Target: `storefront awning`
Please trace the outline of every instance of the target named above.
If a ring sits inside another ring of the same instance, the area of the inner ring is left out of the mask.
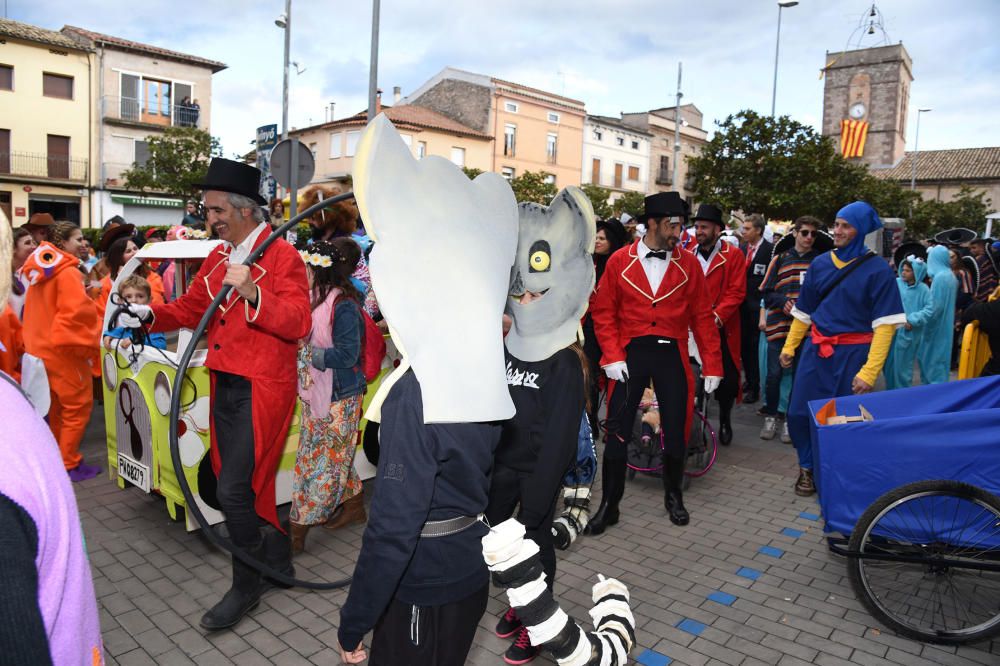
[[[112,195],[111,199],[113,202],[126,205],[143,206],[166,208],[183,208],[184,203],[182,199],[178,199],[162,197],[123,195]]]

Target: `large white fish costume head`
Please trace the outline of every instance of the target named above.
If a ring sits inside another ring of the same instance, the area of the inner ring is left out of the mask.
[[[373,288],[402,361],[395,371],[383,381],[365,416],[380,421],[380,405],[396,380],[411,367],[421,387],[425,423],[485,422],[510,419],[516,412],[507,387],[502,331],[502,320],[517,243],[518,227],[517,203],[507,181],[497,174],[485,173],[471,181],[458,167],[442,157],[429,156],[417,161],[385,115],[379,115],[368,125],[359,142],[354,162],[354,192],[366,229],[375,243],[368,262]]]
[[[519,204],[519,233],[516,259],[510,274],[510,292],[506,308],[512,319],[512,325],[506,339],[507,348],[516,358],[530,362],[544,360],[577,340],[581,317],[585,314],[595,281],[595,270],[592,257],[596,234],[596,222],[591,202],[579,187],[568,187],[560,192],[548,207],[533,203]],[[526,291],[542,295],[525,304],[519,301]]]

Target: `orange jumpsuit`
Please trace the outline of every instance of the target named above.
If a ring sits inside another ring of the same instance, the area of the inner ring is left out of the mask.
[[[6,373],[19,382],[21,378],[21,357],[25,351],[21,324],[10,305],[6,305],[0,315],[0,370]]]
[[[51,397],[49,425],[60,447],[65,469],[74,469],[82,463],[79,447],[89,420],[93,402],[90,360],[99,342],[100,328],[95,303],[87,296],[78,266],[79,258],[62,251],[44,241],[27,260],[21,270],[24,281],[28,284],[23,319],[23,332],[26,351],[42,360],[47,372]]]

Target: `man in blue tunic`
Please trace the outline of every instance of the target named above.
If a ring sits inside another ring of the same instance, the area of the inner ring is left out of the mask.
[[[798,300],[792,310],[793,321],[780,357],[782,367],[790,367],[797,349],[805,338],[795,374],[809,379],[794,383],[787,415],[788,428],[799,457],[800,473],[794,490],[800,497],[815,494],[808,401],[871,391],[888,355],[895,329],[907,322],[892,270],[887,263],[869,251],[863,243],[867,234],[882,227],[882,222],[873,207],[859,200],[839,210],[833,230],[835,249],[815,259],[807,270]]]

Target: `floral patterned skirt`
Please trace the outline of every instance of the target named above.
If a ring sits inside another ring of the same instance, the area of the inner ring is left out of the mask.
[[[359,394],[330,404],[328,413],[318,419],[312,415],[307,404],[303,402],[303,419],[295,467],[292,494],[291,522],[303,525],[314,525],[324,523],[341,503],[359,494],[362,490],[362,483],[353,467],[363,395]]]

